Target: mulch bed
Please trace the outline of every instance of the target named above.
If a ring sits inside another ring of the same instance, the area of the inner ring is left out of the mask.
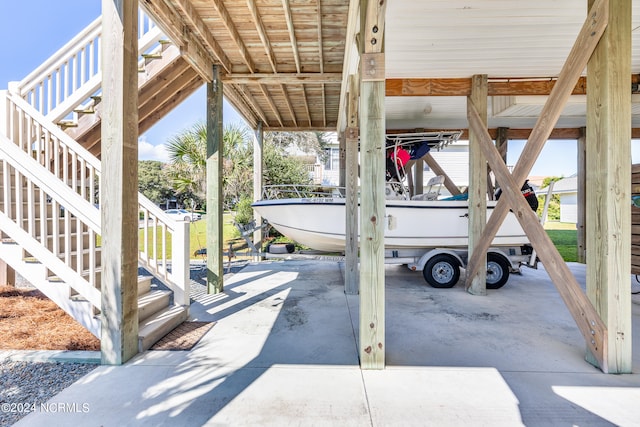
[[[4,286],[0,286],[0,350],[90,350],[95,351],[100,350],[100,341],[38,290],[27,289]]]

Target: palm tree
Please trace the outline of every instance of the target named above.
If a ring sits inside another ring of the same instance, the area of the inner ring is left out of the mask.
[[[168,140],[167,148],[171,164],[170,175],[172,177],[174,189],[185,198],[194,199],[197,204],[202,204],[206,197],[206,151],[207,131],[205,122],[198,122],[190,128]],[[304,151],[321,154],[326,143],[326,137],[323,133],[300,132],[268,132],[265,137],[265,149],[264,153],[265,167],[263,171],[266,184],[284,184],[309,183],[309,175],[300,161],[287,153],[288,148],[296,147]],[[253,146],[251,142],[251,131],[246,127],[236,123],[226,124],[223,130],[223,196],[226,206],[232,206],[244,198],[252,199],[252,176]]]
[[[188,129],[179,134],[174,136],[168,141],[167,148],[172,166],[170,174],[173,181],[173,186],[176,191],[181,194],[190,193],[204,201],[206,194],[206,126],[203,122],[198,122]]]
[[[205,122],[197,122],[192,127],[173,137],[167,142],[167,149],[171,165],[170,175],[172,179],[174,189],[180,194],[186,195],[196,199],[201,203],[206,199],[207,128]],[[233,123],[225,125],[223,132],[223,146],[224,172],[223,186],[225,190],[225,200],[227,195],[228,180],[233,177],[236,167],[248,170],[251,148],[249,142],[249,130],[241,125]],[[243,183],[252,182],[244,177],[239,177]]]

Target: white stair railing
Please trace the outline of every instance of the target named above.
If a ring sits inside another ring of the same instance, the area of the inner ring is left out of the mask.
[[[99,201],[101,174],[101,163],[72,138],[48,120],[21,98],[8,92],[0,92],[0,114],[5,113],[7,126],[4,132],[6,136],[0,144],[12,144],[11,150],[24,152],[23,158],[28,158],[32,175],[44,169],[41,178],[58,181],[57,187],[52,187],[53,195],[46,191],[38,196],[52,201],[54,212],[64,207],[64,227],[60,227],[55,220],[46,234],[53,234],[52,241],[56,245],[61,239],[61,234],[68,230],[72,221],[78,221],[77,228],[88,227],[81,220],[83,214],[74,212],[71,208],[82,209],[84,215],[98,215],[97,230],[90,226],[96,235],[100,234],[98,205]],[[139,260],[149,272],[164,282],[175,294],[174,300],[181,305],[189,305],[189,241],[188,224],[174,221],[144,196],[138,194],[139,210],[145,218],[142,229],[143,238],[139,253]],[[28,202],[25,213],[17,212],[16,221],[22,227],[30,227],[36,217],[35,204]],[[57,192],[62,186],[76,194],[75,199],[60,201]],[[54,253],[64,252],[70,258],[75,251],[71,243],[65,243],[64,247],[52,249]],[[16,192],[15,205],[7,205],[6,209],[23,210],[22,193]],[[16,158],[11,162],[5,153],[0,159],[6,160],[5,167],[20,170],[14,162],[21,161]],[[2,184],[6,202],[12,199],[10,187],[8,182]],[[22,184],[18,175],[15,188],[21,188]],[[8,179],[8,172],[3,179]],[[70,238],[64,242],[74,241]]]
[[[17,94],[48,119],[55,123],[67,117],[75,109],[88,101],[90,97],[99,93],[101,85],[101,73],[100,54],[102,34],[102,20],[100,16],[46,61],[26,77],[11,88]],[[140,8],[139,13],[139,26],[138,31],[139,55],[161,48],[158,43],[164,36],[160,30],[150,18]]]
[[[2,173],[2,202],[0,206],[0,228],[3,234],[18,244],[23,253],[22,262],[38,262],[46,267],[34,285],[68,312],[95,335],[100,336],[94,314],[101,308],[100,283],[100,256],[96,254],[100,228],[100,212],[61,181],[42,171],[41,165],[4,136],[0,134],[0,166]],[[71,305],[70,298],[76,294],[91,305]]]

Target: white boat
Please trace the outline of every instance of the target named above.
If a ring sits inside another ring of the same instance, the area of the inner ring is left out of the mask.
[[[434,183],[442,187],[442,177],[437,177],[427,184],[427,193],[410,199],[402,166],[398,154],[395,159],[390,154],[402,151],[407,158],[421,158],[430,150],[438,150],[459,139],[461,131],[443,131],[387,136],[387,161],[385,249],[398,249],[447,247],[452,248],[466,248],[468,244],[468,200],[427,200],[437,198],[440,191],[431,191]],[[303,190],[298,186],[266,186],[262,199],[252,204],[253,208],[279,232],[298,243],[317,250],[333,252],[345,250],[345,226],[346,220],[344,190],[337,189],[318,191]],[[509,213],[493,241],[492,246],[517,246],[530,243],[526,235],[513,214]],[[489,217],[497,201],[487,201],[487,217]]]
[[[398,249],[447,247],[452,248],[466,248],[468,244],[468,202],[464,200],[387,200],[385,208],[385,249]],[[342,252],[345,247],[345,199],[335,194],[328,197],[305,197],[278,199],[263,199],[252,204],[257,213],[282,234],[301,244],[314,249],[331,252]],[[530,243],[528,239],[514,215],[510,212],[500,228],[491,246],[517,246]],[[489,217],[496,202],[488,201],[487,217]]]

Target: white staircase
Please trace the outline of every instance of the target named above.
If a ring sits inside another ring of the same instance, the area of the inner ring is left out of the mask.
[[[97,337],[100,337],[101,226],[99,191],[102,177],[100,161],[61,128],[76,127],[80,116],[93,113],[100,98],[100,18],[21,82],[9,85],[9,90],[0,92],[0,258],[57,304]],[[143,195],[139,194],[139,210],[144,226],[140,228],[139,265],[150,274],[138,277],[139,350],[143,352],[188,317],[189,302],[189,224],[173,221]],[[159,58],[166,45],[157,27],[141,12],[139,42],[142,68],[151,58]],[[151,285],[154,276],[160,284]]]

